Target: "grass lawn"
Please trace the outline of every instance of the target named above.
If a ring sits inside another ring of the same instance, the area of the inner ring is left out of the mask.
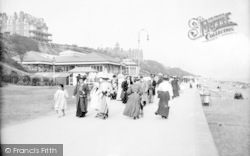
[[[10,84],[1,88],[1,120],[2,126],[18,123],[32,119],[48,115],[54,114],[55,112],[53,108],[54,106],[53,96],[57,89],[57,86],[19,86]],[[65,86],[65,88],[68,92],[70,96],[70,98],[68,101],[68,109],[72,109],[75,108],[75,99],[72,99],[72,97],[74,86]]]

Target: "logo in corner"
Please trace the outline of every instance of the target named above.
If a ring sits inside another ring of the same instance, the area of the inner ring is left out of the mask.
[[[232,33],[235,31],[233,27],[238,25],[230,20],[229,15],[231,15],[230,11],[229,13],[224,13],[207,19],[201,18],[203,17],[194,18],[190,19],[188,23],[190,28],[191,28],[188,33],[188,37],[193,40],[204,37],[207,41],[217,38],[217,37],[231,33]]]

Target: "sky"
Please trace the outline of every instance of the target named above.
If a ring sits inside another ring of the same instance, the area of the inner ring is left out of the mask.
[[[246,0],[177,0],[173,1],[161,0],[62,0],[0,0],[0,11],[13,15],[13,13],[23,11],[36,17],[43,18],[47,25],[52,36],[53,43],[70,44],[76,44],[80,46],[95,48],[102,47],[100,48],[113,47],[118,42],[123,49],[134,49],[138,48],[138,32],[140,31],[140,47],[144,53],[144,59],[150,59],[155,60],[169,67],[177,67],[197,75],[214,78],[220,80],[226,80],[250,82],[250,2]],[[231,12],[230,20],[236,24],[234,33],[222,36],[214,40],[205,42],[203,39],[191,40],[188,36],[188,31],[191,29],[188,24],[189,20],[193,18],[202,17],[206,19],[224,13]],[[149,41],[148,42],[146,37],[148,31]],[[147,31],[141,31],[143,28]]]

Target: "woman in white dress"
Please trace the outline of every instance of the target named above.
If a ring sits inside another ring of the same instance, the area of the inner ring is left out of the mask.
[[[118,77],[118,89],[117,93],[116,100],[120,100],[119,101],[121,100],[122,86],[121,88],[122,83],[124,80],[124,76],[121,74],[119,74]]]
[[[103,81],[102,81],[98,90],[99,100],[99,105],[98,112],[96,116],[96,117],[100,117],[104,119],[106,119],[108,116],[109,110],[109,106],[111,99],[111,93],[113,93],[112,87],[111,83],[107,81],[108,79],[109,78],[105,75],[101,76],[101,77]]]
[[[96,82],[92,85],[94,85],[92,90],[91,91],[90,95],[91,99],[90,104],[90,108],[94,110],[98,111],[99,102],[98,91],[99,87],[99,83],[97,82]]]

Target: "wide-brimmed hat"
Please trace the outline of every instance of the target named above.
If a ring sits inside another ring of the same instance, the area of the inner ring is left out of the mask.
[[[100,78],[108,80],[106,79],[109,79],[108,75],[105,73],[104,73],[100,75]]]
[[[168,75],[164,75],[163,78],[163,80],[169,80],[169,76]]]

